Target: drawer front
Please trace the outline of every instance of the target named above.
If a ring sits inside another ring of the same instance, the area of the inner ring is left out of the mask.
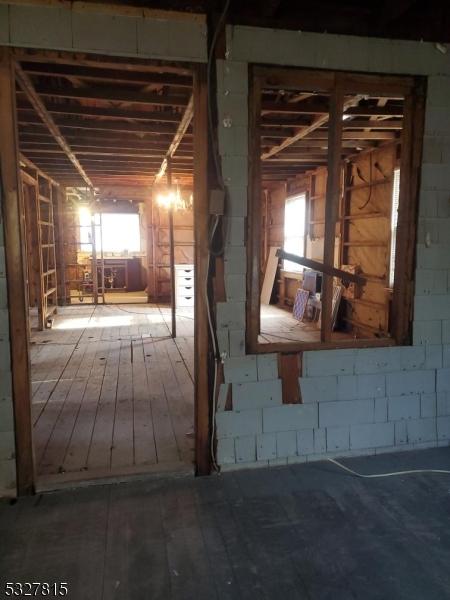
[[[177,287],[189,286],[193,286],[194,284],[194,277],[192,276],[178,276],[176,282]]]
[[[194,283],[193,280],[191,285],[178,284],[176,288],[176,292],[178,297],[190,296],[194,294]]]
[[[176,303],[178,307],[193,307],[194,305],[194,296],[193,294],[190,296],[177,297]]]
[[[176,267],[175,271],[177,276],[193,276],[194,274],[194,268],[189,266],[187,266],[184,268]]]

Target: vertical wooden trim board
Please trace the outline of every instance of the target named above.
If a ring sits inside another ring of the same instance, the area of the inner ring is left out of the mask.
[[[207,321],[207,308],[205,292],[207,276],[209,215],[207,173],[208,156],[207,100],[206,68],[202,65],[194,66],[194,220],[195,242],[195,322],[194,339],[195,359],[194,368],[195,390],[195,442],[196,474],[201,475],[208,475],[211,469],[210,444],[211,419],[208,368],[210,363],[209,340]]]
[[[28,310],[27,303],[25,253],[23,213],[23,192],[20,179],[15,96],[15,86],[14,65],[10,49],[0,47],[0,158],[2,193],[2,208],[3,214],[8,296],[13,400],[14,410],[17,476],[17,494],[22,495],[32,494],[34,490],[34,476],[30,391],[30,366],[28,350]]]

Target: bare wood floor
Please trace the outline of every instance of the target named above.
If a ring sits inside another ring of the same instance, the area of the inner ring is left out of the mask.
[[[32,401],[35,459],[39,476],[53,480],[81,479],[163,469],[193,468],[193,360],[193,314],[191,309],[178,311],[176,341],[169,336],[170,308],[153,305],[115,306],[71,306],[60,308],[52,329],[41,332],[33,331],[31,338],[32,384]]]
[[[258,339],[259,343],[276,343],[293,341],[312,342],[320,342],[320,328],[316,322],[299,322],[293,317],[291,312],[274,305],[261,305],[261,332]],[[353,338],[349,333],[334,331],[331,338],[335,341]]]

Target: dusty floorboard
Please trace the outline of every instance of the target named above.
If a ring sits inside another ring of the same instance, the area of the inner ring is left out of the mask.
[[[450,598],[450,519],[449,500],[450,476],[433,474],[412,475],[372,480],[357,479],[327,462],[231,473],[205,478],[187,478],[94,487],[21,499],[16,504],[0,503],[1,581],[61,581],[69,583],[69,599],[78,600],[144,599],[177,600],[251,599],[370,600],[417,600]],[[450,449],[438,449],[348,460],[344,463],[362,472],[371,473],[413,468],[450,468]]]
[[[153,305],[115,306],[73,306],[60,308],[52,329],[41,332],[33,331],[31,348],[35,455],[38,474],[43,478],[54,476],[67,480],[70,473],[84,473],[86,478],[124,473],[131,469],[144,471],[166,463],[172,470],[177,461],[182,468],[193,463],[193,437],[189,434],[193,428],[193,326],[192,311],[178,311],[178,338],[172,341],[169,334],[170,309]]]

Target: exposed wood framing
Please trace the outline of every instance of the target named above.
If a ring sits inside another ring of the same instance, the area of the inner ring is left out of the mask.
[[[61,147],[82,178],[91,189],[93,184],[62,134],[37,93],[28,75],[23,70],[17,62],[15,68],[16,78],[21,88],[40,117],[57,142]]]
[[[205,295],[205,283],[207,279],[208,251],[208,224],[209,224],[207,167],[208,163],[207,120],[207,92],[206,69],[204,65],[197,65],[194,71],[194,86],[193,90],[194,104],[194,202],[195,248],[195,335],[194,343],[195,353],[195,436],[196,471],[200,475],[205,475],[209,473],[211,468],[211,449],[210,442],[211,420],[209,384],[209,368],[211,364],[211,358],[209,350],[209,336],[207,324],[207,307]]]
[[[28,349],[28,308],[26,284],[25,247],[23,225],[23,198],[19,170],[19,159],[15,99],[15,87],[14,68],[11,51],[5,48],[0,48],[0,154],[1,180],[0,199],[3,217],[9,312],[10,342],[14,412],[17,476],[17,490],[20,495],[32,494],[34,490],[33,450],[31,412],[30,365]]]
[[[164,175],[168,167],[168,161],[173,158],[189,126],[193,118],[194,110],[194,99],[192,94],[189,101],[177,130],[165,157],[158,172],[155,177],[155,183],[158,183]]]

